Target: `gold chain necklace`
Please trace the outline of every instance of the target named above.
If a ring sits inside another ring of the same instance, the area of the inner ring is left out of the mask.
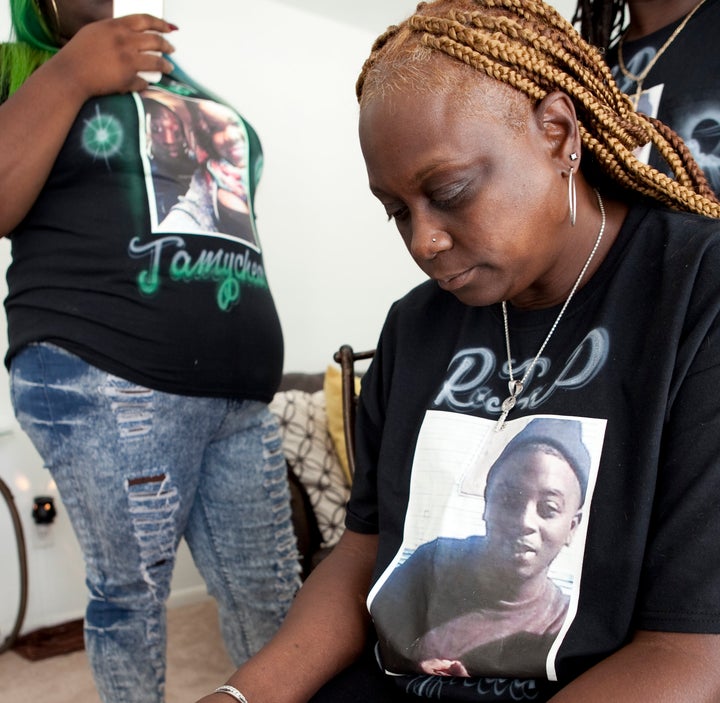
[[[622,49],[625,37],[623,33],[618,43],[618,65],[623,75],[629,80],[636,84],[636,88],[635,95],[631,98],[634,108],[637,109],[642,91],[642,86],[644,81],[661,56],[669,47],[685,27],[700,7],[704,4],[705,0],[700,0],[700,2],[688,13],[666,41],[658,50],[651,60],[641,72],[636,75],[628,70],[623,58]]]
[[[510,395],[504,400],[501,406],[501,413],[494,430],[499,433],[504,427],[505,421],[511,410],[515,407],[518,396],[522,393],[526,382],[556,329],[571,300],[576,292],[601,242],[606,226],[606,214],[603,202],[599,192],[595,190],[596,197],[601,215],[601,224],[593,247],[558,315],[534,358],[526,370],[521,380],[515,380],[513,370],[510,346],[509,327],[506,301],[502,300],[502,307],[507,357],[508,373],[509,377],[508,386]]]

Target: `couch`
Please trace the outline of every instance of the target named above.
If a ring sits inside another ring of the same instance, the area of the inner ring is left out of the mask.
[[[324,373],[286,373],[270,407],[278,418],[290,483],[292,516],[300,553],[303,579],[326,556],[340,537],[344,529],[345,507],[350,491],[351,477],[346,454],[343,423],[341,370],[331,364]]]

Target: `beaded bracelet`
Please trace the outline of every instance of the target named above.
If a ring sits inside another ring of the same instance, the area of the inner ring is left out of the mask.
[[[230,685],[222,685],[214,690],[213,693],[223,693],[227,694],[233,698],[240,703],[248,703],[246,698],[239,690],[234,687]]]

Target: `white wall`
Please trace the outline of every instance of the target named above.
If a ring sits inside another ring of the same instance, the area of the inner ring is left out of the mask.
[[[265,252],[269,279],[283,325],[286,344],[286,370],[317,370],[332,362],[332,354],[344,341],[363,348],[374,346],[388,305],[422,278],[393,228],[386,222],[382,208],[369,193],[356,134],[357,109],[353,85],[376,33],[360,29],[271,0],[260,3],[234,0],[215,0],[206,6],[215,10],[197,14],[193,0],[167,0],[167,17],[182,28],[172,39],[177,48],[176,57],[200,82],[232,103],[259,131],[265,150],[265,172],[257,195],[258,225]],[[389,12],[388,22],[413,10],[415,0],[395,0],[398,12]],[[234,17],[238,20],[218,22],[220,16]]]
[[[373,0],[359,22],[358,4],[347,0],[204,0],[166,0],[166,17],[181,28],[172,38],[177,48],[175,58],[194,78],[235,106],[258,130],[265,149],[265,172],[257,196],[258,224],[269,278],[285,334],[287,370],[323,370],[340,344],[348,342],[357,348],[373,348],[389,304],[423,278],[407,254],[394,227],[386,222],[381,206],[370,196],[356,135],[355,79],[376,35],[414,9],[416,0]],[[11,486],[26,529],[29,549],[31,591],[24,631],[79,616],[85,604],[81,556],[60,503],[57,523],[43,537],[31,523],[30,511],[33,495],[57,492],[34,451],[14,423],[7,393],[7,376],[0,367],[0,433],[0,476]],[[0,564],[4,565],[0,591],[0,642],[11,627],[17,601],[15,557],[11,526],[4,505],[0,504]],[[182,552],[173,589],[175,598],[192,597],[203,589],[186,552]],[[8,0],[0,0],[0,39],[9,35]],[[0,271],[8,265],[8,242],[0,242]],[[0,356],[4,351],[4,318],[0,315]],[[558,7],[567,14],[575,4],[572,0],[562,0]],[[343,21],[343,6],[351,23]]]

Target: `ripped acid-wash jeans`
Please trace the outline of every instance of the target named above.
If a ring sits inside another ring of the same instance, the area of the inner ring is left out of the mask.
[[[217,600],[222,633],[228,651],[236,666],[260,648],[278,628],[299,585],[297,549],[291,521],[289,490],[277,422],[265,403],[167,394],[145,388],[102,371],[52,344],[29,344],[11,362],[11,393],[16,416],[51,472],[80,543],[85,560],[89,602],[85,617],[86,649],[101,700],[107,703],[160,703],[164,700],[166,632],[165,610],[178,543],[184,536],[211,595]]]

